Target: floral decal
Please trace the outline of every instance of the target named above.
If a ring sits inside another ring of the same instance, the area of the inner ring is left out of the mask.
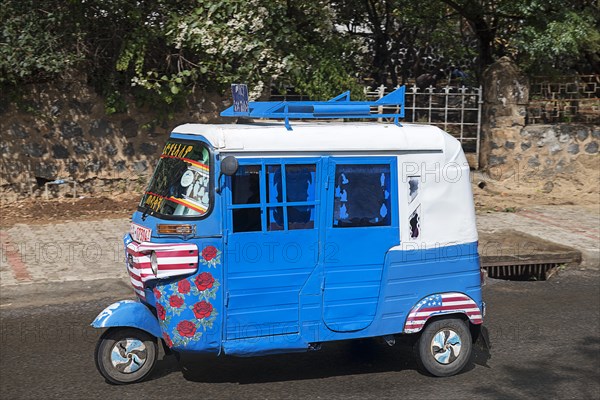
[[[199,340],[207,329],[212,329],[218,314],[210,300],[215,300],[220,286],[219,280],[214,277],[212,273],[205,270],[187,278],[174,282],[162,285],[158,285],[153,290],[155,298],[156,315],[163,332],[163,339],[168,347],[186,347]],[[212,268],[220,264],[220,258],[221,252],[214,246],[210,245],[203,248],[200,258],[201,265]]]
[[[163,338],[165,341],[165,342],[169,348],[173,347],[173,343],[167,332],[163,333]]]
[[[187,294],[190,292],[191,286],[189,281],[187,280],[182,280],[178,282],[178,292],[182,294]]]
[[[192,293],[206,300],[212,299],[216,299],[216,294],[220,284],[214,278],[209,272],[203,272],[197,276],[194,281],[195,286],[192,290]]]
[[[203,319],[208,318],[211,314],[213,310],[213,308],[211,304],[203,300],[190,307],[193,311],[197,319]]]
[[[201,254],[200,261],[203,265],[207,265],[209,267],[216,267],[220,262],[221,251],[214,246],[210,245],[203,248]]]
[[[184,300],[183,298],[176,295],[173,295],[169,297],[169,305],[173,308],[179,308],[184,304]]]
[[[159,303],[157,303],[156,306],[157,316],[159,320],[160,321],[164,321],[166,318],[166,311],[164,307]]]

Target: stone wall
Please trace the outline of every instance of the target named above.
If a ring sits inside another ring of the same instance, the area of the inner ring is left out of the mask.
[[[488,171],[491,177],[498,180],[512,180],[517,181],[523,185],[533,185],[545,194],[554,191],[556,181],[567,180],[576,185],[586,186],[590,189],[598,190],[598,175],[600,171],[600,160],[598,156],[600,139],[600,126],[594,126],[567,124],[556,124],[554,125],[528,125],[518,130],[516,134],[512,129],[505,132],[496,132],[491,142],[492,149],[488,161]]]
[[[535,125],[525,125],[526,110],[529,98],[528,81],[508,58],[502,58],[484,72],[484,93],[482,139],[480,164],[492,179],[500,182],[512,180],[512,190],[527,189],[539,190],[544,193],[553,192],[557,181],[567,182],[563,187],[586,187],[585,192],[598,191],[598,177],[600,166],[598,151],[600,140],[600,126],[571,124]]]
[[[22,197],[43,195],[44,183],[60,178],[76,180],[81,193],[111,193],[140,191],[146,183],[161,149],[173,128],[182,123],[232,122],[219,120],[218,113],[228,104],[220,96],[197,93],[190,97],[180,112],[163,122],[157,121],[158,111],[131,105],[126,113],[106,115],[104,101],[81,79],[25,87],[27,95],[13,102],[4,93],[0,106],[0,193],[3,201],[11,201]],[[525,125],[526,109],[529,97],[528,81],[508,58],[502,58],[484,73],[484,102],[480,166],[496,182],[510,181],[510,189],[557,194],[560,180],[566,193],[579,186],[587,193],[598,193],[600,162],[598,151],[600,136],[600,126],[563,124],[551,125]],[[132,98],[128,104],[135,104]]]
[[[123,191],[140,190],[147,180],[170,131],[177,125],[188,122],[206,123],[218,120],[218,113],[224,106],[221,96],[198,93],[190,97],[181,111],[162,123],[157,120],[158,112],[130,105],[128,112],[106,115],[104,98],[99,96],[85,83],[85,79],[70,81],[64,81],[29,86],[25,96],[13,102],[6,96],[0,109],[0,193],[4,201],[10,201],[23,196],[38,196],[42,194],[45,182],[57,179],[68,179],[77,181],[80,193],[113,192],[119,188]],[[135,104],[132,98],[128,104]]]

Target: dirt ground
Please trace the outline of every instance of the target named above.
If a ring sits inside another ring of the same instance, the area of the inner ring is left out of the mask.
[[[577,180],[572,178],[553,180],[551,192],[539,182],[518,182],[511,180],[497,181],[475,171],[473,178],[473,192],[477,212],[514,212],[527,207],[543,205],[583,205],[600,207],[600,194],[597,177],[581,177]],[[142,193],[130,192],[95,197],[87,196],[75,199],[69,198],[57,198],[49,200],[31,198],[15,202],[8,202],[3,198],[0,207],[0,227],[9,227],[17,223],[42,224],[68,220],[92,220],[129,217],[135,210]],[[589,181],[582,183],[582,179]]]
[[[103,197],[85,197],[76,199],[60,198],[48,200],[36,199],[27,199],[20,201],[7,203],[3,199],[0,209],[0,227],[9,227],[19,223],[36,224],[45,224],[59,221],[74,220],[95,220],[109,218],[118,218],[129,217],[137,207],[140,197],[137,193],[126,196],[122,195],[113,198]]]
[[[495,179],[489,175],[475,171],[472,178],[473,183],[472,187],[477,211],[483,212],[488,211],[495,211],[514,212],[527,207],[549,205],[572,205],[600,207],[600,164],[597,170],[588,169],[589,173],[582,173],[559,176],[549,179],[538,179],[534,177],[516,177],[500,180]]]

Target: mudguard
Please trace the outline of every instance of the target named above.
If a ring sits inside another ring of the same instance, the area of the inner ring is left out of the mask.
[[[158,338],[162,338],[162,332],[157,319],[146,305],[136,301],[130,300],[123,300],[112,304],[105,308],[95,319],[91,324],[92,327],[97,328],[120,327],[133,327],[144,331]]]
[[[466,315],[471,323],[477,325],[482,324],[483,313],[474,300],[462,293],[452,292],[447,293],[433,294],[424,298],[413,307],[408,315],[404,328],[404,333],[416,333],[422,330],[429,318],[440,315],[455,314],[462,314]]]

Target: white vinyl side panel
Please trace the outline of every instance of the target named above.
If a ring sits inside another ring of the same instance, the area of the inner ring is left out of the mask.
[[[393,249],[397,250],[426,249],[474,242],[478,240],[475,219],[475,213],[470,178],[470,168],[458,141],[445,133],[447,145],[444,154],[418,155],[402,155],[398,157],[399,187],[401,244]],[[419,235],[415,238],[411,237],[410,217],[418,212],[418,225]],[[418,177],[418,194],[410,196],[410,179]]]

